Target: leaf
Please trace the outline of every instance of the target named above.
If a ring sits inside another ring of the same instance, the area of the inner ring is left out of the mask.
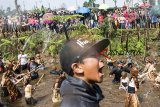
[[[27,36],[22,36],[24,37],[19,37],[18,40],[25,40],[29,37]]]
[[[7,44],[12,44],[12,41],[11,41],[7,39],[1,39],[1,41]]]

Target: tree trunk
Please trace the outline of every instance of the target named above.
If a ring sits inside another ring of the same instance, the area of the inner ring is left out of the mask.
[[[140,40],[140,36],[141,34],[139,29],[138,32],[138,36],[137,34],[138,38],[138,42]]]
[[[18,5],[17,1],[19,0],[15,0],[15,5],[16,11],[18,14]]]
[[[144,47],[145,45],[144,49],[145,47],[144,52],[144,57],[146,57],[147,53],[147,39],[148,33],[147,35],[147,30],[145,30],[144,39]]]
[[[127,33],[126,46],[126,53],[128,53],[128,45],[129,33]]]

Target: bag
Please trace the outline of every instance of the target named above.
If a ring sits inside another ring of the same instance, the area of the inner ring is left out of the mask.
[[[50,73],[50,74],[59,75],[60,75],[60,72],[55,70],[51,70]]]
[[[32,81],[33,79],[37,79],[39,76],[37,72],[33,72],[30,74],[31,76]]]

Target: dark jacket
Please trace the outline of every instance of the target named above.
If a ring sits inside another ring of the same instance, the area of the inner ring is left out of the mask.
[[[92,87],[87,84],[87,83],[80,79],[68,76],[63,82],[61,86],[60,91],[62,98],[61,106],[59,107],[99,107],[99,101],[103,99],[105,97],[102,94],[102,92],[100,88],[97,84],[93,84]]]
[[[112,69],[112,70],[109,74],[109,75],[113,75],[114,73],[115,76],[112,82],[115,83],[119,82],[118,83],[120,82],[121,74],[123,71],[129,73],[130,73],[129,69],[126,67],[122,67],[120,68],[116,67]]]

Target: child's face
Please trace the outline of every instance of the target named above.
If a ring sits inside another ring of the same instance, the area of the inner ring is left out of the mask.
[[[103,76],[104,74],[102,72],[102,68],[104,67],[104,63],[98,58],[101,57],[97,55],[98,53],[96,52],[94,53],[93,53],[90,55],[89,55],[85,58],[83,60],[82,68],[84,72],[84,78],[90,83],[94,82],[98,82],[99,83],[103,81]]]

